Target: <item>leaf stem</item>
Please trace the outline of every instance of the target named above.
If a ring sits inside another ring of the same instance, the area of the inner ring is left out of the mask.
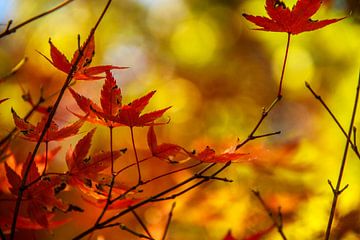
[[[346,142],[342,159],[337,182],[335,190],[333,187],[333,197],[331,209],[327,226],[325,236],[325,240],[329,240],[331,233],[331,229],[333,221],[335,214],[337,202],[339,196],[347,187],[346,185],[342,190],[341,187],[341,183],[343,176],[346,162],[347,158],[348,150],[350,145],[350,141],[355,119],[356,113],[357,108],[359,100],[360,84],[360,71],[359,73],[358,81],[357,85],[354,103],[351,119],[346,141]]]
[[[279,87],[278,93],[278,97],[281,96],[282,96],[282,87],[284,76],[286,64],[287,62],[288,52],[290,44],[291,35],[289,32],[287,35],[287,42],[285,55],[284,59],[283,64],[281,75]]]
[[[136,161],[138,174],[138,184],[141,184],[142,183],[141,172],[140,167],[139,160],[136,147],[134,137],[133,127],[130,127],[131,137],[133,149]]]
[[[18,29],[32,22],[49,14],[65,6],[75,0],[67,0],[54,7],[53,8],[46,11],[27,20],[11,28],[12,20],[9,21],[7,26],[5,30],[0,34],[0,39],[6,36],[16,32]]]

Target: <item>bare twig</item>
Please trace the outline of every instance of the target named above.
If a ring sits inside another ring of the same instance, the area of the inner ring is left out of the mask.
[[[129,228],[125,225],[124,224],[120,224],[119,226],[121,230],[127,231],[128,232],[138,237],[148,239],[154,239],[143,234],[137,232]]]
[[[289,33],[288,32],[287,38],[287,42],[285,55],[283,64],[281,76],[280,81],[278,92],[278,97],[281,97],[282,95],[282,85],[284,77],[285,70],[288,54],[288,50],[289,50],[291,34]]]
[[[32,22],[49,14],[65,6],[75,0],[66,0],[53,8],[48,10],[25,21],[13,27],[11,27],[11,25],[13,21],[11,19],[8,23],[6,28],[0,35],[0,39],[6,36],[16,32],[18,29]]]
[[[161,240],[165,240],[167,234],[171,221],[174,209],[176,205],[176,203],[175,201],[172,205],[171,209],[169,213],[166,225],[164,231],[163,235],[161,239]]]
[[[313,90],[308,82],[305,82],[305,85],[316,99],[317,99],[326,110],[332,118],[339,128],[346,138],[349,139],[349,142],[354,152],[360,160],[360,154],[357,147],[355,138],[354,139],[354,143],[353,140],[352,142],[350,136],[346,133],[343,127],[340,123],[336,117],[325,102],[320,95],[319,95]],[[354,130],[354,137],[355,137],[356,133],[356,130]]]
[[[100,229],[115,220],[125,215],[133,210],[138,208],[151,202],[155,199],[159,198],[187,184],[196,179],[196,178],[195,174],[179,183],[164,190],[155,195],[145,199],[144,200],[133,205],[115,215],[111,217],[110,217],[97,225],[90,228],[73,238],[74,240],[83,238],[84,237],[90,234],[98,229]],[[211,175],[211,176],[215,176],[226,169],[226,168],[230,166],[230,163],[227,163],[218,170]],[[198,174],[202,174],[212,168],[217,164],[214,163],[209,165],[202,170],[198,172]],[[203,183],[207,181],[207,180],[202,179],[201,183]]]
[[[280,131],[272,133],[270,133],[262,135],[255,135],[256,132],[261,125],[264,120],[268,115],[273,108],[282,98],[281,94],[280,96],[279,94],[274,100],[269,107],[265,108],[263,108],[261,116],[257,123],[246,139],[243,142],[239,143],[236,147],[236,151],[250,141],[255,139],[258,138],[265,137],[277,134],[280,134]]]
[[[23,65],[27,62],[28,58],[27,57],[23,57],[16,66],[13,67],[10,72],[0,78],[0,83],[4,82],[10,77],[17,73]]]
[[[139,223],[150,238],[153,238],[150,232],[146,226],[144,222],[141,218],[136,212],[137,211],[133,210],[131,211]]]
[[[350,124],[347,136],[346,142],[342,159],[335,191],[333,185],[332,187],[333,195],[333,199],[331,209],[327,226],[325,236],[325,240],[329,240],[331,233],[331,229],[333,221],[335,214],[337,202],[339,195],[349,186],[347,185],[341,189],[341,182],[343,177],[348,151],[350,145],[351,139],[351,135],[353,130],[356,113],[357,108],[359,100],[360,84],[360,71],[359,74],[357,86],[354,103]]]
[[[283,221],[282,216],[281,209],[279,206],[277,217],[275,217],[273,213],[269,207],[267,205],[261,196],[260,192],[256,190],[252,190],[252,192],[254,195],[259,201],[268,215],[271,219],[276,227],[283,240],[285,240],[287,239],[283,231]]]
[[[104,16],[107,10],[110,5],[112,0],[108,0],[107,4],[101,14],[96,23],[90,32],[89,37],[84,44],[82,49],[79,53],[73,64],[65,81],[62,87],[58,96],[45,124],[44,128],[34,149],[30,158],[29,163],[24,172],[24,175],[22,179],[21,184],[19,188],[17,200],[15,206],[12,224],[11,227],[10,240],[13,240],[15,236],[15,232],[17,220],[19,212],[23,194],[26,189],[26,182],[31,166],[33,163],[36,155],[41,143],[45,136],[47,131],[51,125],[51,123],[54,117],[58,107],[67,88],[71,82],[80,60],[82,58],[82,54],[83,50],[87,47],[91,39]]]

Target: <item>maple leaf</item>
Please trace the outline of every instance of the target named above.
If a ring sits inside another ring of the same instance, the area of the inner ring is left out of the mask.
[[[53,211],[53,207],[63,211],[67,210],[69,206],[63,203],[60,199],[56,198],[54,189],[64,181],[58,176],[48,177],[45,179],[40,179],[40,174],[39,174],[37,166],[35,162],[33,162],[30,167],[29,173],[25,183],[28,187],[26,189],[23,194],[23,199],[26,200],[27,206],[27,212],[31,220],[37,223],[44,228],[48,228],[49,224],[48,220],[48,216],[49,212]],[[6,176],[10,185],[9,191],[14,195],[17,196],[19,189],[21,186],[22,178],[24,177],[26,169],[30,162],[31,156],[30,152],[27,159],[22,168],[21,177],[11,168],[5,163]],[[36,179],[38,182],[33,183]]]
[[[215,150],[207,146],[204,150],[195,155],[192,155],[192,159],[193,158],[202,162],[214,163],[225,163],[227,162],[236,160],[244,156],[248,155],[249,154],[240,153],[236,153],[231,150],[232,151],[226,151],[221,154],[217,155],[216,154]]]
[[[181,161],[185,161],[189,159],[189,153],[182,147],[178,145],[169,143],[163,143],[159,145],[157,143],[157,138],[154,130],[154,126],[152,124],[149,128],[147,136],[147,140],[149,148],[153,156],[158,158],[167,160],[171,162],[172,163],[177,163]],[[175,157],[182,153],[184,158],[181,160],[175,160]]]
[[[13,109],[11,109],[13,116],[14,122],[16,126],[23,134],[23,138],[32,141],[37,142],[39,139],[42,132],[47,121],[47,116],[43,117],[41,121],[35,126],[21,118],[17,114]],[[74,123],[70,125],[60,129],[58,126],[53,120],[42,141],[44,142],[57,141],[77,134],[79,130],[83,124],[84,120],[79,120]]]
[[[344,19],[345,18],[334,19],[330,19],[317,21],[310,18],[319,10],[322,2],[321,0],[298,0],[294,7],[290,10],[283,1],[277,0],[266,0],[266,4],[265,8],[270,18],[260,16],[256,16],[245,14],[242,15],[249,21],[262,28],[255,29],[258,30],[278,32],[284,32],[295,35],[307,31],[312,31],[326,26]]]
[[[90,157],[86,157],[90,148],[91,144],[91,140],[96,129],[93,129],[77,143],[74,149],[69,149],[66,155],[66,162],[69,170],[68,175],[68,183],[74,186],[79,187],[79,189],[86,193],[89,193],[89,188],[93,187],[93,182],[98,183],[100,178],[99,177],[99,173],[107,168],[111,166],[111,152],[100,152],[95,154]],[[120,157],[126,150],[123,149],[119,150],[113,151],[113,158],[114,160]]]
[[[99,80],[105,77],[98,75],[100,74],[113,69],[125,69],[129,67],[123,67],[108,65],[89,67],[95,52],[95,46],[94,35],[91,35],[91,38],[86,41],[89,41],[85,49],[82,45],[80,48],[81,50],[82,48],[81,57],[77,65],[77,68],[74,73],[73,79],[78,80]],[[49,38],[51,60],[44,55],[40,53],[43,56],[56,68],[61,71],[67,74],[70,72],[72,67],[75,63],[75,61],[78,57],[80,53],[79,49],[75,51],[71,61],[68,60],[65,55],[58,50]]]
[[[155,90],[150,92],[144,96],[133,101],[126,105],[122,105],[122,94],[120,89],[116,84],[116,82],[110,71],[106,71],[106,79],[101,92],[101,107],[87,98],[75,92],[73,89],[69,88],[72,95],[80,108],[87,116],[83,116],[73,113],[77,116],[90,122],[102,124],[102,125],[115,127],[119,126],[138,127],[154,125],[162,123],[154,123],[154,121],[162,116],[170,107],[144,114],[141,115],[142,111],[148,104],[150,99],[155,94]]]

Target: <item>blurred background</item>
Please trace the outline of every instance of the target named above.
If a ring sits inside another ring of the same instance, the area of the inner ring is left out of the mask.
[[[264,0],[229,0],[225,1],[197,0],[126,0],[114,1],[95,35],[96,52],[92,65],[108,64],[131,67],[127,70],[113,71],[126,103],[152,90],[157,90],[146,111],[172,106],[165,118],[171,118],[170,124],[156,128],[159,142],[169,142],[179,144],[189,149],[201,149],[208,145],[212,146],[219,152],[246,138],[260,117],[262,108],[269,105],[276,96],[286,44],[286,34],[250,30],[256,27],[242,18],[242,13],[265,15]],[[347,18],[317,31],[303,33],[292,37],[283,91],[284,97],[264,122],[257,133],[262,134],[281,130],[281,135],[251,141],[241,151],[249,154],[245,161],[234,164],[221,175],[233,179],[234,183],[212,182],[190,192],[176,200],[177,204],[167,239],[222,239],[230,228],[236,238],[243,239],[270,226],[272,222],[250,190],[259,190],[267,203],[275,212],[280,205],[284,216],[284,230],[289,239],[320,239],[327,223],[332,196],[327,180],[336,183],[338,171],[346,140],[334,122],[304,85],[305,80],[322,96],[344,127],[348,130],[360,65],[360,3],[356,0],[341,1],[327,0],[312,19]],[[76,0],[64,8],[31,24],[0,40],[0,76],[5,76],[24,56],[29,59],[17,73],[1,82],[0,99],[10,97],[0,108],[0,136],[6,135],[14,126],[10,110],[11,106],[23,117],[31,107],[21,96],[28,91],[35,100],[40,96],[40,86],[44,91],[44,97],[54,95],[62,85],[66,75],[55,69],[39,52],[49,57],[49,38],[70,60],[77,47],[77,34],[81,35],[81,43],[85,40],[107,1]],[[340,197],[334,228],[334,239],[360,239],[360,160],[350,151],[343,181],[350,186]],[[15,25],[62,2],[48,1],[0,0],[0,22],[4,29],[9,19],[13,19]],[[68,239],[92,224],[101,211],[89,205],[84,212],[71,214],[72,220],[58,228],[47,231],[31,232],[32,236],[42,239]],[[150,204],[139,212],[156,238],[162,235],[172,202]],[[55,171],[67,171],[64,156],[69,146],[76,143],[92,125],[86,124],[78,136],[50,146],[63,146],[51,169]],[[77,111],[77,106],[71,96],[67,93],[54,119],[62,126],[72,122],[76,119],[68,110]],[[103,81],[77,81],[73,88],[98,103]],[[91,152],[107,150],[108,128],[98,126]],[[95,232],[91,239],[136,239],[131,235],[118,229]],[[17,138],[10,147],[20,163],[34,146]],[[144,172],[149,176],[170,170],[173,166],[158,160],[143,165]],[[188,171],[169,178],[150,187],[145,195],[180,181],[193,172]],[[129,129],[119,128],[116,132],[115,148],[131,147]],[[147,156],[146,128],[140,128],[135,131],[137,144],[143,156]],[[82,204],[79,191],[63,192],[64,198]],[[120,220],[141,232],[141,228],[131,215]],[[134,162],[133,154],[130,150],[119,165]],[[274,229],[263,239],[281,239]],[[129,182],[136,169],[125,174],[122,181]],[[51,105],[55,98],[49,97],[44,106]],[[34,123],[41,117],[35,114],[30,121]],[[285,3],[291,7],[296,1],[290,0]],[[358,117],[355,125],[359,126]]]

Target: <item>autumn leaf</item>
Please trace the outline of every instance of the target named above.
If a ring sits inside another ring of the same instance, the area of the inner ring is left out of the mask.
[[[192,159],[193,158],[202,162],[214,163],[224,163],[237,160],[242,157],[245,156],[249,155],[247,154],[242,153],[238,153],[231,151],[226,151],[220,154],[216,155],[216,151],[208,146],[204,149],[204,150],[195,155],[192,155]]]
[[[284,32],[295,35],[307,31],[312,31],[326,26],[344,19],[344,18],[335,19],[319,20],[312,20],[311,18],[319,9],[321,5],[322,1],[320,0],[298,0],[294,7],[290,10],[283,1],[277,0],[266,0],[266,4],[265,8],[270,18],[245,14],[242,15],[249,21],[262,28],[255,29],[259,30],[277,32]]]
[[[99,80],[105,77],[98,75],[113,69],[125,69],[128,67],[123,67],[108,65],[89,67],[95,52],[95,46],[94,35],[91,35],[89,42],[85,49],[83,44],[80,48],[82,51],[81,53],[79,49],[75,51],[71,61],[68,60],[64,54],[57,49],[50,39],[49,41],[50,47],[50,52],[51,60],[44,55],[40,53],[42,55],[56,68],[61,71],[67,74],[71,71],[72,66],[75,64],[75,61],[78,57],[80,53],[82,55],[81,56],[74,74],[72,79],[79,80]]]
[[[101,185],[100,180],[107,178],[105,177],[100,178],[101,174],[99,173],[111,166],[111,152],[100,152],[88,157],[87,156],[89,150],[91,145],[91,140],[96,129],[93,129],[77,143],[74,150],[70,148],[66,155],[66,163],[69,169],[67,182],[71,185],[77,187],[85,193],[90,194],[91,188],[97,184]],[[123,149],[119,150],[113,151],[113,158],[114,160],[120,157],[126,150]]]
[[[75,92],[73,89],[69,88],[69,89],[80,109],[87,115],[83,116],[73,113],[81,119],[84,119],[90,122],[97,123],[107,126],[115,127],[119,126],[138,127],[148,126],[162,123],[154,123],[154,121],[162,116],[170,107],[144,114],[142,114],[143,109],[148,105],[150,99],[155,93],[155,91],[150,92],[144,96],[133,101],[125,105],[122,105],[122,94],[115,81],[110,71],[106,71],[106,79],[101,92],[101,107],[87,98]]]
[[[27,140],[37,142],[39,139],[42,132],[47,121],[47,117],[43,117],[42,119],[36,126],[30,123],[19,117],[15,111],[11,109],[13,116],[14,122],[16,126],[22,133],[24,135],[23,138]],[[79,120],[74,123],[70,125],[60,129],[58,126],[53,120],[42,141],[44,142],[57,141],[77,134],[79,130],[83,124],[84,120]]]
[[[147,142],[150,150],[153,156],[158,158],[167,160],[171,162],[172,163],[176,163],[188,160],[189,158],[189,153],[182,147],[178,145],[169,143],[163,143],[159,145],[158,146],[157,139],[154,129],[154,126],[150,125],[147,136]],[[175,157],[180,154],[181,154],[183,155],[181,160],[176,160]]]
[[[47,177],[41,180],[38,170],[37,166],[35,162],[33,162],[30,167],[29,173],[25,183],[28,187],[24,190],[23,197],[27,204],[27,212],[31,220],[36,223],[45,228],[49,228],[48,215],[55,208],[65,212],[69,206],[65,204],[59,199],[55,195],[55,188],[63,182],[59,176]],[[26,169],[30,162],[31,157],[31,153],[29,153],[26,162],[22,165],[21,177],[11,168],[5,163],[6,176],[10,185],[9,191],[15,196],[17,196],[23,178],[25,174]]]

